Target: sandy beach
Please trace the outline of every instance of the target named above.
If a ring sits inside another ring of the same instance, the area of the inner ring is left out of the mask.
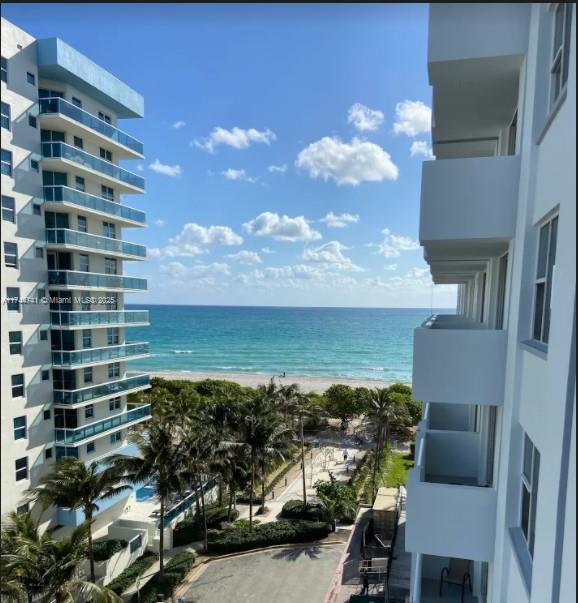
[[[382,380],[360,379],[353,379],[324,376],[312,376],[286,375],[285,377],[275,376],[276,381],[281,384],[290,384],[297,383],[304,392],[322,393],[333,384],[344,384],[354,387],[381,388],[386,387],[392,383]],[[182,379],[194,381],[200,381],[206,379],[219,379],[232,381],[244,386],[255,387],[262,384],[266,384],[270,379],[271,375],[244,373],[216,373],[187,371],[177,372],[165,371],[167,372],[151,372],[151,377],[160,377],[166,379]]]

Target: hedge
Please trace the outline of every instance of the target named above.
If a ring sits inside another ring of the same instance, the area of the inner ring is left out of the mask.
[[[137,577],[145,572],[155,561],[158,557],[158,554],[149,551],[145,551],[142,556],[137,559],[106,586],[118,595],[120,595],[135,583]]]
[[[191,519],[187,519],[177,524],[173,533],[173,546],[176,547],[203,539],[203,523],[202,516],[196,516]],[[206,506],[207,529],[219,528],[223,522],[228,521],[228,507],[210,506]],[[239,513],[234,508],[231,512],[231,521],[237,520]]]
[[[280,521],[256,525],[251,533],[248,528],[242,529],[226,529],[218,535],[212,536],[209,540],[208,552],[214,554],[224,554],[281,544],[301,543],[314,541],[326,538],[330,531],[330,525],[326,523],[300,520],[280,520]]]
[[[320,503],[308,503],[305,507],[302,500],[291,500],[284,504],[281,513],[281,517],[285,519],[299,519],[313,521],[323,521],[326,517],[327,514],[324,505]]]
[[[164,595],[165,599],[171,597],[176,589],[183,580],[194,564],[195,556],[192,552],[185,552],[177,555],[168,561],[165,565],[163,579],[161,580],[158,573],[149,580],[140,590],[140,597],[135,593],[131,599],[131,603],[156,603],[158,600],[158,595]]]
[[[127,540],[117,539],[107,539],[105,540],[95,541],[93,545],[94,556],[94,560],[98,562],[106,561],[112,557],[116,553],[124,549],[128,544]]]

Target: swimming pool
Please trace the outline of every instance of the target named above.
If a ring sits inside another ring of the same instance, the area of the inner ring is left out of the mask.
[[[156,494],[156,489],[151,486],[144,486],[136,491],[136,501],[140,502],[144,501],[152,497]]]

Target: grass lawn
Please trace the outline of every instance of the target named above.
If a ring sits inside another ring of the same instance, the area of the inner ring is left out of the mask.
[[[393,453],[390,457],[387,468],[385,478],[385,487],[396,487],[399,485],[407,486],[408,474],[409,470],[413,467],[413,461],[410,456],[399,453]]]

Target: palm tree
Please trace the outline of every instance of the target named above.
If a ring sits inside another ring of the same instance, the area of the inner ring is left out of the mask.
[[[112,455],[105,460],[119,478],[136,486],[148,483],[153,485],[160,500],[160,508],[159,575],[162,580],[164,573],[164,537],[165,517],[167,502],[170,495],[183,489],[182,472],[182,449],[175,440],[174,433],[174,428],[170,421],[165,420],[161,417],[153,416],[144,428],[132,432],[128,437],[129,441],[138,447],[140,453],[136,456]]]
[[[123,491],[132,489],[127,484],[123,484],[116,474],[110,469],[103,469],[99,463],[93,462],[88,465],[76,458],[66,457],[57,461],[54,471],[41,479],[38,486],[30,490],[33,498],[39,501],[43,507],[52,506],[68,508],[72,510],[81,509],[90,528],[94,515],[99,509],[98,502],[112,498]],[[90,581],[95,582],[95,574],[92,529],[88,530],[88,554],[90,566]]]

